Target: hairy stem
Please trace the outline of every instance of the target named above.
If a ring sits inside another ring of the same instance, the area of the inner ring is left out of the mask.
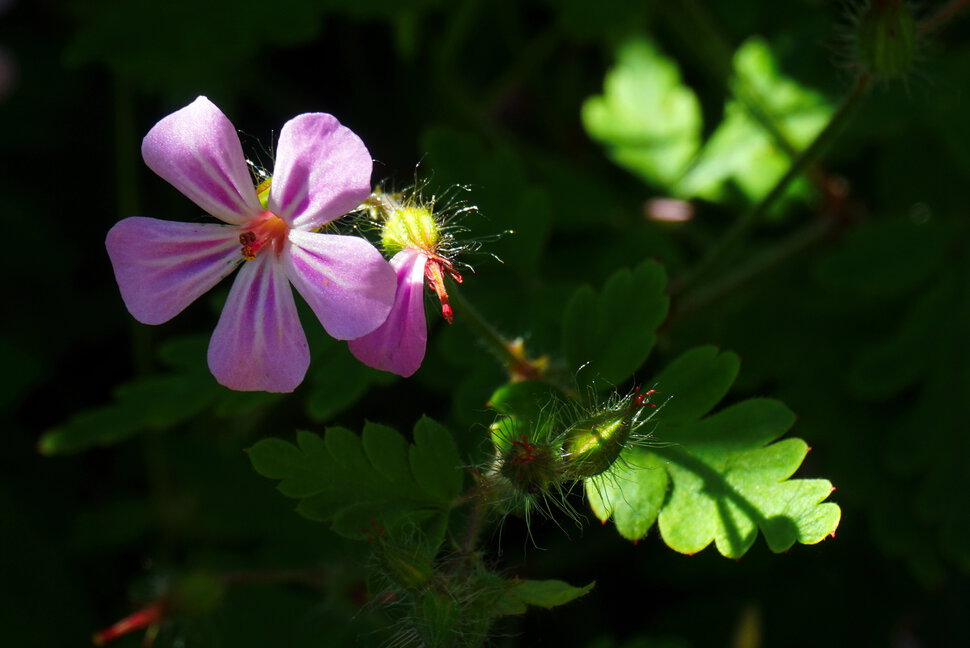
[[[970,0],[953,0],[938,10],[919,25],[919,32],[924,35],[930,34],[943,26],[953,18],[961,11],[970,7]]]
[[[448,294],[459,319],[469,326],[497,357],[509,373],[511,381],[534,379],[541,376],[544,367],[540,362],[531,360],[527,357],[522,340],[509,340],[502,336],[472,305],[460,291],[457,282],[446,276]]]
[[[866,75],[859,75],[852,89],[843,100],[829,122],[806,149],[794,159],[788,170],[776,183],[772,189],[763,199],[742,215],[700,261],[672,290],[677,293],[682,293],[692,288],[697,281],[723,261],[726,255],[742,242],[749,232],[784,194],[793,180],[800,176],[834,138],[866,94],[870,86],[870,78]]]

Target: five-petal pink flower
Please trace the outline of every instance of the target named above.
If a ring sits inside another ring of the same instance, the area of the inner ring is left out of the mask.
[[[370,333],[385,321],[395,299],[396,273],[375,248],[363,238],[320,233],[320,227],[357,207],[369,195],[372,160],[361,139],[327,113],[302,114],[283,125],[268,196],[262,205],[252,182],[236,131],[223,113],[204,96],[159,121],[145,137],[141,150],[147,165],[222,224],[179,223],[139,217],[123,219],[108,232],[106,244],[125,305],[136,319],[150,325],[168,321],[242,264],[207,349],[209,368],[220,383],[235,390],[293,391],[303,379],[309,364],[309,351],[289,283],[297,289],[330,335],[347,341]]]

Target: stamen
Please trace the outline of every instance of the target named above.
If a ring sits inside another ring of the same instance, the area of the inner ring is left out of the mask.
[[[259,252],[270,245],[277,255],[281,253],[288,234],[289,228],[285,221],[271,212],[265,211],[259,219],[238,237],[242,248],[241,253],[244,259],[251,261],[255,259]]]

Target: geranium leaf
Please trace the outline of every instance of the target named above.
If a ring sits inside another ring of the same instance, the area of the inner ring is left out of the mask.
[[[671,187],[678,181],[699,148],[702,124],[699,103],[694,93],[681,82],[679,70],[674,62],[661,54],[654,44],[645,39],[637,39],[622,45],[617,52],[617,63],[606,73],[603,95],[589,98],[582,107],[582,121],[589,135],[604,144],[610,157],[618,164],[636,174],[649,184]]]
[[[698,157],[676,187],[676,193],[684,197],[701,197],[710,200],[721,200],[728,182],[732,183],[752,202],[762,199],[788,169],[794,154],[809,144],[830,119],[831,109],[821,95],[802,87],[779,72],[777,63],[767,43],[759,38],[750,38],[738,49],[734,58],[734,74],[730,84],[733,96],[725,108],[725,118],[705,144]],[[796,184],[790,193],[805,193],[805,184]]]
[[[438,503],[446,506],[460,494],[464,478],[463,466],[451,434],[442,426],[428,417],[422,417],[414,427],[414,443],[409,450],[410,463],[415,479],[424,491],[434,496]]]
[[[508,588],[501,602],[504,614],[518,614],[526,612],[526,606],[530,605],[549,609],[566,604],[590,592],[595,585],[595,581],[583,587],[576,587],[559,580],[516,580],[506,581]]]
[[[331,522],[335,531],[353,539],[367,539],[361,532],[370,525],[383,528],[405,518],[411,521],[429,519],[446,514],[463,485],[462,463],[449,432],[426,416],[415,427],[416,446],[409,444],[400,434],[387,427],[368,422],[361,437],[346,429],[337,427],[327,429],[323,437],[304,431],[299,432],[296,445],[280,439],[264,439],[250,448],[248,454],[255,470],[263,476],[280,480],[278,488],[282,494],[301,500],[296,511],[310,519]]]
[[[666,285],[666,274],[662,266],[649,260],[633,270],[621,270],[612,275],[600,293],[585,285],[576,291],[566,307],[563,325],[563,347],[569,363],[577,369],[582,368],[579,374],[581,382],[589,383],[597,379],[614,386],[629,377],[647,358],[656,340],[655,330],[666,316],[669,300],[664,292]]]
[[[782,403],[764,398],[743,401],[707,417],[701,418],[726,391],[737,372],[737,359],[731,354],[718,354],[711,346],[686,352],[658,376],[657,383],[671,388],[670,400],[655,414],[656,426],[650,433],[659,446],[633,446],[626,449],[609,471],[586,481],[585,487],[593,512],[602,521],[612,518],[620,534],[629,540],[640,540],[656,521],[665,544],[680,552],[692,554],[714,542],[722,556],[739,557],[751,547],[760,529],[772,551],[784,551],[796,543],[815,544],[834,532],[841,516],[838,505],[824,501],[833,489],[826,479],[789,479],[800,466],[809,449],[803,441],[793,438],[775,441],[794,424],[794,416]]]

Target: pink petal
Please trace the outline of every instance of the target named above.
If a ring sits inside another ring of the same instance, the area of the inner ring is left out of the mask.
[[[178,189],[207,213],[225,222],[238,225],[256,216],[261,210],[236,131],[226,116],[206,98],[201,96],[192,103],[160,120],[143,139],[142,150],[143,158],[151,169]]]
[[[385,321],[393,303],[396,287],[395,272],[374,247],[362,238],[290,230],[289,236],[290,245],[281,257],[289,279],[311,307],[328,333],[336,339],[353,339],[369,333]]]
[[[284,219],[294,228],[305,231],[311,231],[351,211],[360,205],[369,195],[372,160],[365,146],[358,136],[342,125],[331,115],[323,113],[307,113],[296,117],[285,124],[280,135],[268,204],[270,210]]]
[[[406,249],[395,255],[390,263],[397,273],[397,291],[394,304],[386,321],[374,331],[362,337],[349,341],[350,350],[358,360],[369,366],[406,377],[410,376],[420,367],[425,354],[427,331],[424,303],[424,275],[427,257],[414,249]]]
[[[145,324],[160,324],[172,318],[234,270],[242,259],[237,228],[219,224],[198,224],[163,221],[149,218],[133,217],[118,222],[107,234],[106,246],[125,305],[134,318]]]
[[[310,361],[308,346],[297,312],[292,292],[275,256],[271,254],[262,254],[241,269],[234,283],[208,348],[208,365],[218,382],[234,390],[249,391],[291,392],[302,382]]]

